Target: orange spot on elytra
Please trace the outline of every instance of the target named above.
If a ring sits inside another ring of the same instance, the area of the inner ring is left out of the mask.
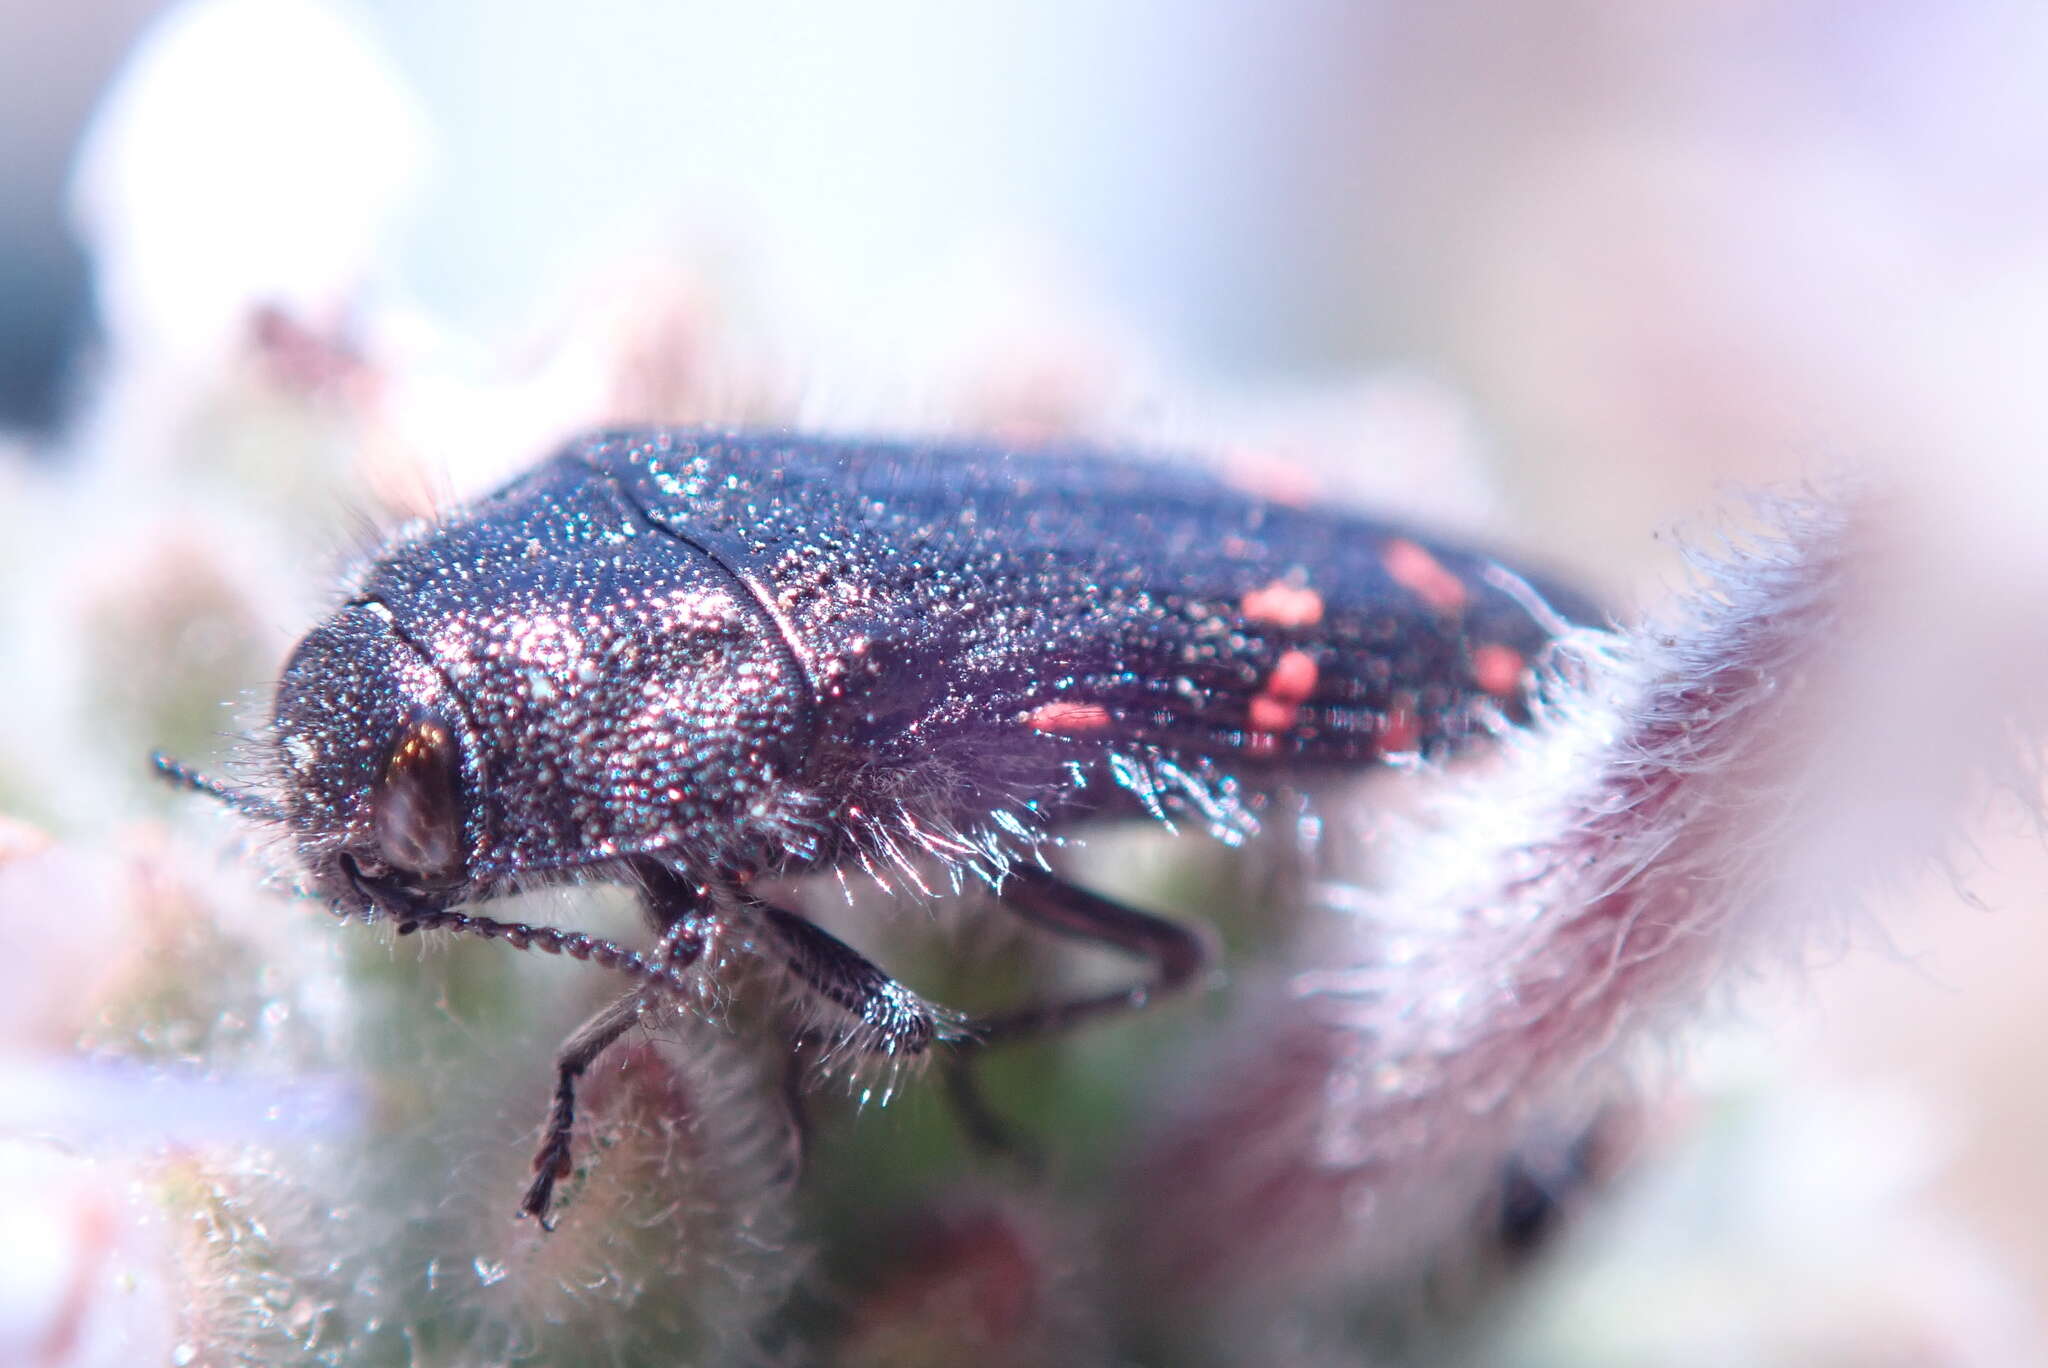
[[[1500,644],[1487,644],[1475,648],[1471,654],[1473,678],[1482,690],[1500,697],[1513,693],[1519,684],[1525,664],[1524,656],[1513,648]]]
[[[1379,745],[1382,753],[1411,752],[1418,747],[1420,736],[1419,720],[1410,708],[1396,706],[1382,718],[1380,725]]]
[[[1043,733],[1067,735],[1081,735],[1104,729],[1112,723],[1108,710],[1099,704],[1068,701],[1055,701],[1041,705],[1027,716],[1026,722],[1032,728]]]
[[[1294,649],[1281,653],[1259,692],[1248,702],[1248,721],[1253,732],[1272,733],[1290,730],[1299,719],[1299,705],[1308,700],[1313,693],[1319,676],[1319,669],[1313,657],[1304,651]]]
[[[1270,733],[1285,731],[1292,727],[1298,716],[1298,706],[1294,703],[1262,694],[1251,699],[1248,708],[1250,726],[1254,731]]]
[[[1298,703],[1307,700],[1313,693],[1320,673],[1314,658],[1305,651],[1292,649],[1283,653],[1277,661],[1261,692],[1281,701]]]
[[[1325,606],[1323,597],[1317,591],[1281,580],[1276,580],[1263,587],[1246,593],[1239,609],[1247,621],[1285,628],[1302,628],[1319,623],[1323,618]]]
[[[1386,543],[1381,552],[1382,564],[1395,582],[1414,593],[1437,613],[1448,614],[1462,611],[1470,598],[1464,583],[1448,570],[1427,550],[1413,541],[1397,538]]]

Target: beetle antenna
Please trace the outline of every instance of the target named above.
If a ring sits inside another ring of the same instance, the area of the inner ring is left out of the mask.
[[[237,811],[258,820],[284,822],[288,818],[284,809],[268,799],[248,789],[234,789],[187,766],[161,751],[151,753],[151,762],[157,773],[167,781],[186,789],[207,795]]]

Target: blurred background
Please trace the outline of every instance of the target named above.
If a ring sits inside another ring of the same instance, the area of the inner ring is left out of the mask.
[[[77,926],[43,941],[0,1048],[25,1079],[146,995],[103,963],[137,917],[168,810],[135,773],[150,743],[218,753],[219,701],[260,684],[321,602],[358,510],[407,514],[482,488],[593,422],[650,419],[1099,438],[1181,448],[1518,547],[1601,588],[1624,614],[1659,604],[1679,577],[1672,547],[1736,490],[1872,467],[1902,474],[1984,545],[2032,554],[2048,413],[2048,9],[2014,0],[1331,3],[591,3],[360,0],[0,1],[0,564],[10,718],[0,739],[0,910],[16,938],[67,905]],[[2024,819],[1973,830],[1970,870],[1899,894],[1835,961],[1758,986],[1672,1064],[1685,1100],[1655,1107],[1641,1157],[1476,1362],[1986,1364],[2040,1361],[2048,1254],[2047,861]],[[0,1340],[63,1362],[97,1361],[85,1289],[134,1251],[90,1172],[23,1146],[13,1163],[22,1276],[1,1280]],[[200,851],[184,876],[238,879]],[[1983,601],[2013,593],[1990,558]]]

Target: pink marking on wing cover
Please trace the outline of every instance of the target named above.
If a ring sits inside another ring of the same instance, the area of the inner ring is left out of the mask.
[[[1064,735],[1083,735],[1110,727],[1112,719],[1107,709],[1098,704],[1062,700],[1043,704],[1025,717],[1027,725],[1042,733]]]
[[[1518,688],[1526,663],[1524,656],[1513,648],[1496,643],[1476,647],[1471,654],[1473,678],[1483,691],[1498,696],[1510,695]]]
[[[1318,591],[1276,579],[1267,585],[1245,594],[1239,609],[1248,621],[1265,625],[1294,629],[1312,626],[1322,621],[1325,609],[1324,598]]]
[[[1381,552],[1382,562],[1389,575],[1398,584],[1414,593],[1433,610],[1441,614],[1450,614],[1462,611],[1469,601],[1469,592],[1465,584],[1426,549],[1413,541],[1397,538],[1386,543]]]
[[[1259,692],[1248,703],[1249,722],[1254,731],[1269,733],[1287,731],[1299,721],[1299,706],[1313,694],[1319,675],[1319,669],[1313,657],[1297,649],[1284,652],[1276,662]]]

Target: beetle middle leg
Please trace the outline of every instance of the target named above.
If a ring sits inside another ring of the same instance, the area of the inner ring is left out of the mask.
[[[898,1064],[920,1060],[940,1042],[973,1047],[972,1028],[959,1026],[849,946],[797,914],[758,902],[753,907],[796,981],[854,1019],[855,1025],[840,1030],[838,1042],[823,1045],[826,1056],[852,1051]],[[1029,1147],[984,1103],[967,1068],[968,1057],[956,1053],[943,1061],[943,1078],[954,1113],[971,1140],[981,1148],[1014,1156],[1035,1167]],[[785,1077],[785,1097],[801,1132],[808,1131],[800,1084],[802,1070],[794,1054]],[[830,1032],[807,1029],[799,1033],[797,1049],[822,1038],[830,1040]]]
[[[796,984],[830,1004],[833,1014],[852,1018],[851,1023],[809,1025],[798,1028],[783,1076],[783,1096],[795,1129],[795,1163],[800,1166],[808,1146],[810,1126],[802,1092],[808,1058],[815,1049],[828,1066],[836,1056],[859,1055],[893,1069],[922,1060],[937,1044],[959,1036],[958,1019],[931,1004],[853,949],[800,915],[750,898],[744,902]]]
[[[840,1042],[827,1050],[849,1050],[889,1062],[915,1061],[954,1030],[951,1018],[892,977],[850,947],[801,916],[766,903],[749,901],[747,905],[780,953],[785,965],[802,985],[853,1019],[840,1034]]]
[[[1136,1009],[1157,996],[1186,988],[1211,960],[1205,940],[1191,928],[1128,907],[1044,872],[1013,871],[1002,892],[1005,907],[1033,924],[1062,935],[1106,945],[1149,961],[1152,973],[1129,987],[1089,996],[1040,1002],[960,1023],[887,974],[853,948],[796,913],[748,897],[739,901],[797,983],[852,1020],[847,1026],[800,1031],[800,1039],[824,1038],[826,1054],[854,1054],[893,1065],[917,1061],[943,1043],[971,1050],[1060,1032],[1094,1018]],[[1030,1160],[1028,1149],[982,1100],[971,1072],[972,1053],[947,1060],[946,1077],[951,1103],[974,1142]]]

